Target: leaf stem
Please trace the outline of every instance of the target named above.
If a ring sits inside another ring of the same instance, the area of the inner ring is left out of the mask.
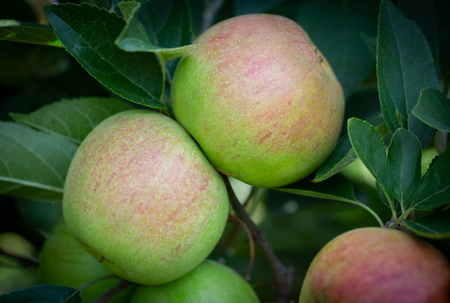
[[[291,290],[292,283],[294,276],[294,268],[290,267],[285,267],[283,263],[278,258],[273,251],[265,237],[264,233],[260,230],[252,220],[242,205],[237,198],[226,175],[222,175],[227,188],[230,202],[235,212],[237,217],[241,219],[247,226],[256,242],[268,260],[275,274],[275,280],[277,296],[277,302],[282,303],[288,302],[288,298]]]
[[[411,208],[409,209],[405,212],[403,212],[401,216],[394,222],[390,228],[391,229],[395,229],[395,228],[398,224],[398,223],[409,215],[414,209],[415,208]]]
[[[77,288],[72,294],[63,301],[63,303],[68,302],[73,296],[87,288],[98,282],[100,282],[104,280],[118,278],[116,275],[112,274],[110,275],[108,275],[97,278],[86,283]]]

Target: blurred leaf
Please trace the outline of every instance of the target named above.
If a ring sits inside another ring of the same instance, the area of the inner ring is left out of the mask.
[[[375,60],[368,49],[361,37],[361,32],[371,36],[376,35],[377,13],[377,1],[366,1],[350,0],[346,1],[324,0],[307,0],[302,3],[298,12],[297,22],[303,27],[316,45],[328,60],[343,88],[346,97],[375,69]]]
[[[409,229],[418,235],[424,237],[434,239],[443,239],[450,238],[450,210],[446,210],[448,211],[438,212],[432,214],[414,221],[407,220],[403,220],[404,225]]]
[[[32,113],[26,115],[22,114],[9,114],[15,122],[30,126],[45,132],[52,134],[58,134],[77,143],[81,143],[91,130],[103,120],[116,113],[134,108],[134,106],[114,98],[109,98],[87,97],[89,98],[71,99],[65,99],[43,107]]]
[[[445,94],[438,89],[431,87],[427,87],[422,90],[419,97],[419,102],[413,110],[413,114],[425,123],[432,127],[442,131],[450,132],[450,101],[446,98]]]
[[[450,238],[450,210],[445,211],[437,212],[436,213],[423,217],[414,221],[407,220],[403,220],[403,222],[407,228],[411,230],[415,233],[421,236],[429,238],[437,239]]]
[[[68,52],[73,55],[88,72],[101,83],[119,95],[131,101],[147,106],[158,108],[164,108],[159,99],[162,92],[162,78],[161,67],[155,55],[151,53],[128,53],[117,48],[114,44],[114,40],[118,36],[125,26],[124,20],[115,14],[86,3],[79,5],[69,3],[49,6],[44,7],[48,19],[60,41],[64,44]]]
[[[423,177],[422,182],[418,190],[417,196],[412,205],[413,208],[420,210],[427,210],[448,204],[450,204],[450,153],[450,148],[447,146],[446,152],[442,153]]]
[[[378,83],[381,106],[384,118],[391,132],[402,126],[412,131],[419,139],[423,148],[434,138],[435,131],[414,116],[411,112],[418,100],[421,89],[428,86],[439,88],[431,52],[427,42],[421,31],[414,22],[407,20],[389,0],[383,0],[381,5],[379,21],[377,55],[377,67]]]
[[[123,50],[129,52],[152,52],[163,58],[164,62],[183,56],[191,52],[195,45],[188,45],[179,47],[179,45],[169,48],[160,47],[156,45],[152,44],[144,27],[138,20],[139,13],[141,6],[138,2],[132,1],[127,2],[123,2],[119,4],[122,13],[125,19],[127,24],[124,29],[115,41],[116,45]],[[175,39],[179,38],[182,31],[182,19],[166,32],[175,36]],[[176,5],[173,12],[179,12],[181,5]],[[183,10],[178,15],[183,16]]]
[[[421,162],[422,150],[420,142],[416,136],[410,131],[402,129],[398,129],[394,134],[388,151],[388,159],[394,177],[398,185],[396,189],[396,194],[395,196],[404,208],[413,200],[419,186],[421,177]]]
[[[35,44],[48,45],[46,46],[64,47],[60,41],[59,41],[51,27],[39,24],[29,23],[20,22],[15,20],[0,20],[0,40],[6,40],[15,42],[19,42]]]
[[[74,295],[68,300],[65,300],[74,293],[77,289],[69,287],[56,285],[36,285],[38,286],[29,287],[6,294],[0,296],[0,302],[5,303],[30,303],[34,302],[39,303],[54,303],[58,302],[73,303],[82,303],[81,297],[79,292]]]
[[[0,122],[0,160],[0,194],[42,200],[62,200],[62,196],[65,178],[71,161],[77,149],[77,145],[70,142],[59,137],[46,134],[18,124],[6,122]]]
[[[286,186],[278,188],[273,188],[274,190],[286,192],[304,196],[327,199],[351,203],[359,206],[370,212],[382,226],[383,224],[379,218],[370,208],[355,198],[353,188],[352,182],[341,175],[335,175],[323,182],[317,183],[311,183],[309,178],[305,178],[302,180]]]
[[[314,179],[313,182],[321,182],[329,178],[337,173],[343,169],[352,162],[358,158],[354,151],[350,142],[350,138],[346,136],[343,139],[333,151],[331,155],[327,159],[318,170]],[[390,132],[387,128],[385,122],[377,126],[377,130],[380,132],[382,137],[386,136]]]
[[[109,9],[111,11],[113,11],[120,5],[118,4],[126,1],[128,0],[107,0]],[[133,0],[139,3],[143,4],[149,1],[150,0]]]
[[[383,141],[380,134],[375,127],[364,121],[354,118],[348,120],[348,129],[350,141],[356,153],[360,159],[373,176],[387,197],[389,201],[393,202],[395,189],[397,185],[396,181],[393,177],[389,162],[386,156],[386,152]]]
[[[377,36],[370,36],[362,32],[361,37],[363,40],[368,49],[373,56],[375,59],[376,57],[377,38]]]
[[[234,7],[234,15],[239,15],[259,13],[264,13],[281,3],[286,2],[286,0],[265,0],[261,1],[247,0],[242,0],[238,1],[234,1],[233,5]]]

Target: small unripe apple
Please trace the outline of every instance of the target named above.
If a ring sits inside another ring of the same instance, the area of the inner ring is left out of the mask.
[[[39,269],[39,282],[45,284],[53,284],[67,286],[77,288],[93,280],[103,276],[112,275],[110,271],[84,249],[80,245],[70,234],[62,220],[54,228],[45,242],[40,256]],[[119,279],[110,279],[98,282],[88,287],[81,292],[82,301],[88,303],[94,301],[113,286],[119,282]],[[132,293],[132,286],[113,298],[110,303],[124,303],[128,302]]]
[[[138,286],[132,296],[131,303],[222,303],[228,303],[237,302],[241,303],[260,302],[252,287],[237,273],[233,270],[219,263],[210,260],[206,260],[196,268],[184,276],[176,280],[166,284],[155,286]]]
[[[337,142],[343,120],[344,108],[344,98],[343,91],[328,62],[299,25],[283,16],[256,14],[235,17],[216,24],[204,33],[194,42],[196,48],[181,60],[174,75],[171,91],[173,111],[176,118],[197,141],[208,158],[218,170],[251,185],[259,187],[278,187],[297,181],[314,171],[329,155]]]
[[[362,228],[345,233],[332,240],[320,251],[311,264],[304,281],[300,295],[300,303],[307,303],[313,302],[342,303],[357,302],[372,303],[400,302],[415,303],[450,303],[450,265],[448,261],[436,248],[425,242],[400,231],[380,228]]]
[[[221,236],[227,220],[229,207],[227,191],[222,178],[205,157],[197,145],[181,126],[171,118],[155,112],[142,110],[131,110],[114,115],[100,123],[83,141],[74,157],[68,172],[64,190],[63,213],[69,231],[86,249],[118,276],[133,282],[150,285],[166,283],[182,276],[200,264],[214,248]]]

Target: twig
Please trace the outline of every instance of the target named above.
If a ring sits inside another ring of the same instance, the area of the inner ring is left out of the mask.
[[[260,248],[268,260],[275,274],[275,280],[277,296],[277,302],[282,303],[288,302],[288,300],[294,275],[294,269],[291,267],[285,267],[283,263],[278,258],[273,251],[266,239],[263,232],[259,229],[249,216],[242,205],[237,198],[227,177],[223,176],[228,192],[230,202],[236,214],[248,227],[256,243]]]
[[[208,29],[213,24],[215,17],[217,13],[221,7],[224,1],[225,0],[215,0],[209,1],[211,0],[205,0],[204,3],[204,8],[202,16],[202,20],[201,31],[202,33]]]
[[[128,281],[124,280],[121,280],[120,282],[115,285],[103,294],[92,303],[103,303],[107,302],[122,291],[129,287],[132,283]]]

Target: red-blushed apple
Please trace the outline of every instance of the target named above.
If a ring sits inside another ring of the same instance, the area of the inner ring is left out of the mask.
[[[300,303],[307,303],[313,302],[342,303],[356,302],[361,303],[384,303],[388,302],[409,303],[450,303],[450,265],[447,259],[433,246],[419,239],[400,231],[380,228],[361,228],[344,233],[331,241],[320,251],[311,264],[304,281],[300,295]]]
[[[235,17],[216,24],[198,37],[194,43],[197,47],[181,60],[174,75],[171,91],[172,104],[175,117],[196,140],[208,158],[218,170],[251,185],[259,187],[278,187],[297,181],[314,171],[329,155],[335,146],[343,123],[344,105],[343,91],[328,62],[299,25],[285,17],[274,15],[255,14]]]
[[[235,303],[243,303],[260,302],[252,287],[237,273],[233,270],[224,265],[210,260],[206,260],[196,268],[182,277],[176,280],[166,284],[154,286],[138,286],[132,296],[131,303]]]
[[[64,192],[63,213],[69,231],[86,249],[118,276],[135,283],[152,285],[166,283],[182,276],[200,264],[214,248],[222,234],[227,221],[229,206],[227,191],[222,178],[205,157],[197,145],[183,128],[171,118],[155,112],[143,110],[132,110],[116,114],[103,121],[84,140],[77,151],[68,171]]]
[[[95,279],[112,274],[113,273],[100,263],[84,249],[80,245],[70,234],[62,220],[54,228],[45,242],[40,255],[39,270],[39,282],[45,284],[53,284],[67,286],[77,288]],[[89,303],[94,301],[113,286],[119,282],[119,279],[108,279],[96,283],[82,290],[81,295],[83,302]],[[110,303],[128,303],[134,287],[130,287],[111,299]]]

